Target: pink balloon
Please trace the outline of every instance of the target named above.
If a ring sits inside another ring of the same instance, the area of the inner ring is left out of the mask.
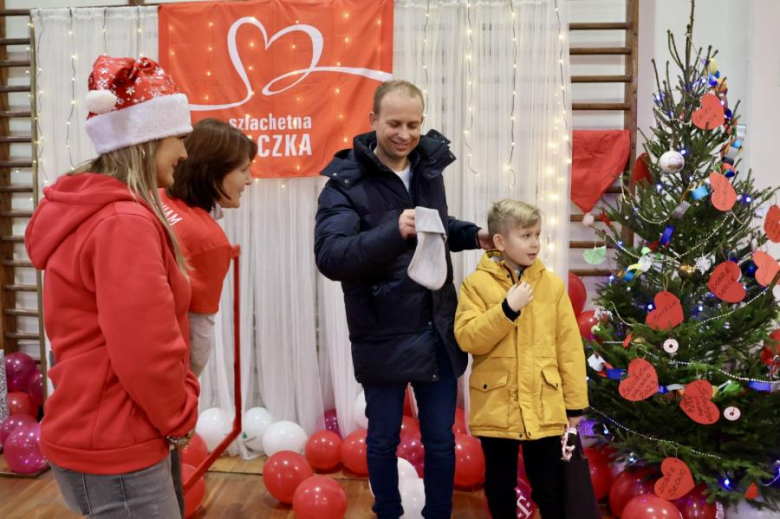
[[[32,425],[37,423],[35,418],[27,414],[16,414],[8,417],[0,423],[0,446],[4,445],[5,441],[16,428],[25,425]]]
[[[5,358],[5,368],[8,387],[8,392],[20,392],[27,391],[29,383],[36,370],[36,365],[34,359],[28,355],[20,352],[16,352],[7,355]]]
[[[424,465],[424,448],[421,441],[421,437],[419,432],[413,433],[402,432],[400,436],[400,442],[397,451],[397,456],[407,460],[415,467],[419,477],[423,477]]]
[[[8,465],[12,471],[21,474],[28,474],[37,472],[48,466],[48,460],[43,454],[40,449],[40,425],[37,423],[18,427],[11,433],[4,444],[4,456]]]
[[[517,519],[530,519],[535,517],[537,507],[536,503],[532,500],[530,484],[523,480],[519,480],[516,489]]]
[[[43,376],[40,370],[37,369],[30,380],[28,387],[28,395],[31,402],[36,406],[42,406],[44,401],[43,392]]]
[[[343,438],[343,435],[341,433],[338,422],[337,414],[335,409],[331,409],[324,412],[325,426],[326,430],[333,432],[339,436],[339,438]]]

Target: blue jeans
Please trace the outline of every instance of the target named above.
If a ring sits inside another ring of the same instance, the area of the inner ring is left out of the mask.
[[[417,382],[412,384],[419,409],[419,418],[422,440],[425,449],[424,476],[426,502],[422,515],[427,519],[449,519],[451,515],[455,465],[455,442],[452,430],[457,398],[457,383],[450,360],[442,344],[437,347],[439,378],[436,382]],[[373,509],[379,519],[397,519],[403,515],[398,479],[396,450],[399,445],[405,395],[406,384],[363,385],[366,401],[366,415],[368,419],[367,456],[370,483],[375,497]]]
[[[172,519],[183,517],[178,504],[171,473],[171,457],[167,456],[162,461],[150,467],[134,472],[114,475],[92,474],[73,471],[51,464],[52,471],[65,501],[69,508],[76,513],[93,518],[107,519],[122,518],[144,519],[149,518]]]

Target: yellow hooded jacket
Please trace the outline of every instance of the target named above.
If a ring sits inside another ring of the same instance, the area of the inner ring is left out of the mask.
[[[521,276],[533,288],[533,301],[522,310],[520,317],[513,322],[504,315],[502,303],[509,288],[518,281],[514,270],[503,262],[500,252],[490,251],[484,254],[475,272],[463,281],[455,322],[455,336],[461,349],[472,354],[474,359],[470,379],[470,399],[469,424],[472,435],[522,440],[533,440],[562,434],[567,422],[567,410],[582,410],[588,407],[584,349],[572,306],[563,281],[547,270],[538,258]]]

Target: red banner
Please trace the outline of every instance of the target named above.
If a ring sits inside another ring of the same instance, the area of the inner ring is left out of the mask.
[[[354,135],[370,130],[368,119],[374,91],[379,83],[391,78],[393,43],[393,0],[256,0],[248,2],[164,4],[159,7],[159,61],[189,98],[194,122],[209,117],[227,121],[257,142],[259,151],[251,169],[254,177],[297,177],[318,175],[337,150],[350,147]]]

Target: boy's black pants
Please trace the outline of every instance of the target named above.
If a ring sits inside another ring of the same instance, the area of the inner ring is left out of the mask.
[[[498,438],[480,437],[486,463],[486,469],[484,489],[492,519],[517,519],[515,489],[517,482],[518,467],[517,463],[519,448],[522,444],[525,469],[532,489],[532,498],[539,507],[542,519],[565,519],[564,502],[564,463],[561,459],[561,445],[560,436],[524,441]]]

